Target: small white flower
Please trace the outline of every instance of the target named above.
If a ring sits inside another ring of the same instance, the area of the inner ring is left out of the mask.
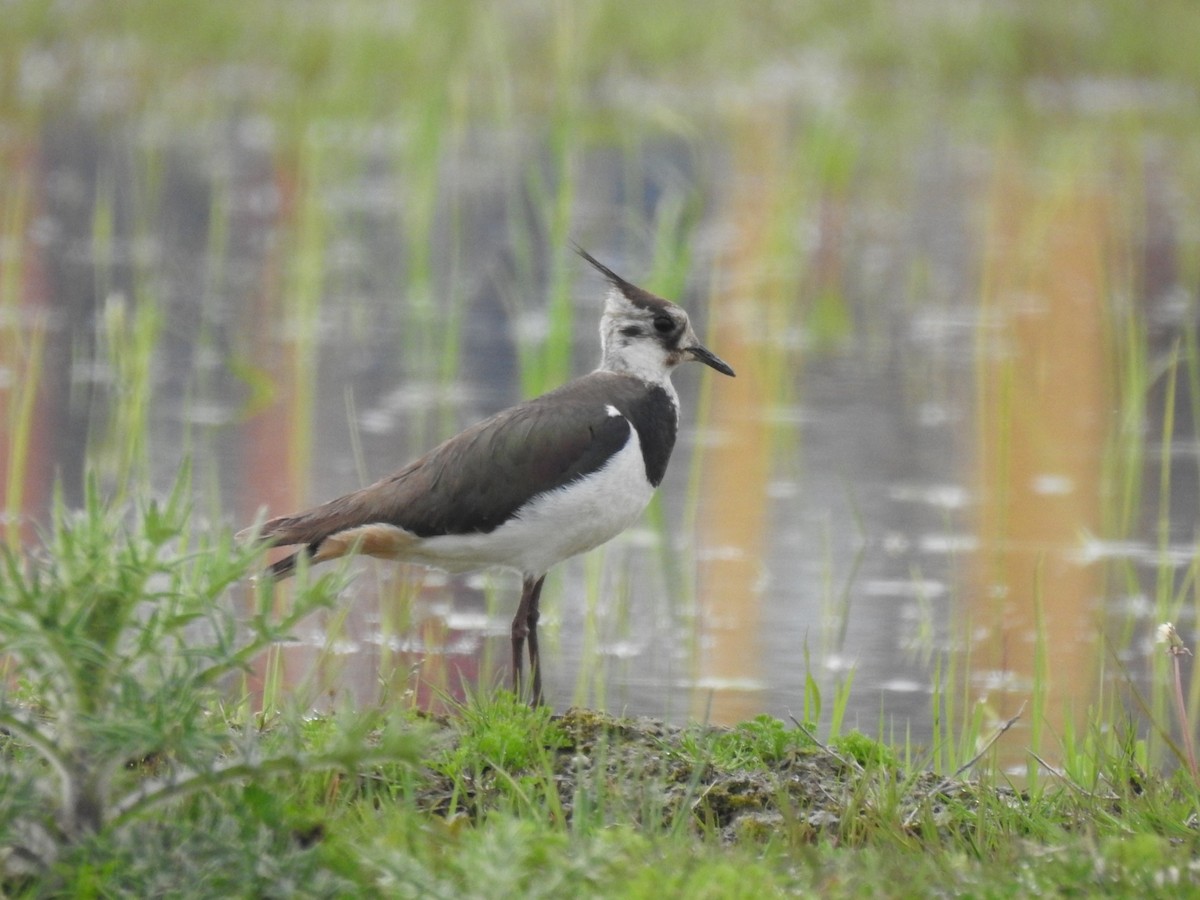
[[[1190,651],[1185,645],[1172,623],[1167,622],[1160,625],[1156,631],[1156,643],[1166,644],[1165,652],[1171,655],[1191,655]]]

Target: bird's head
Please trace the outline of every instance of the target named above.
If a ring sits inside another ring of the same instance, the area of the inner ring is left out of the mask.
[[[662,382],[679,363],[689,360],[699,361],[728,376],[734,376],[732,368],[703,345],[695,334],[686,312],[679,306],[626,281],[578,246],[576,251],[607,278],[610,285],[601,322],[602,359],[600,369],[631,374],[651,382]]]

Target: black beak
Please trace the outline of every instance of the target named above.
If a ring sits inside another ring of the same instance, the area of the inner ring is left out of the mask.
[[[731,377],[735,376],[733,369],[726,363],[706,348],[701,345],[696,345],[691,347],[687,348],[693,359],[701,362],[721,373]]]

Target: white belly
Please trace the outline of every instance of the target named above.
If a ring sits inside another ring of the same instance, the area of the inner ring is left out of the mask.
[[[655,490],[645,477],[645,466],[636,430],[631,428],[629,441],[603,468],[565,487],[543,495],[522,507],[515,516],[490,533],[430,537],[408,541],[400,558],[453,572],[460,572],[490,567],[512,568],[529,575],[541,575],[560,561],[603,544],[639,520]]]

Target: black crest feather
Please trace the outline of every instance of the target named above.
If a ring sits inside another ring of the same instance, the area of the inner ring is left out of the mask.
[[[578,254],[595,268],[635,306],[648,309],[661,309],[670,304],[670,302],[647,291],[627,281],[598,260],[577,244],[572,243],[573,247]]]

